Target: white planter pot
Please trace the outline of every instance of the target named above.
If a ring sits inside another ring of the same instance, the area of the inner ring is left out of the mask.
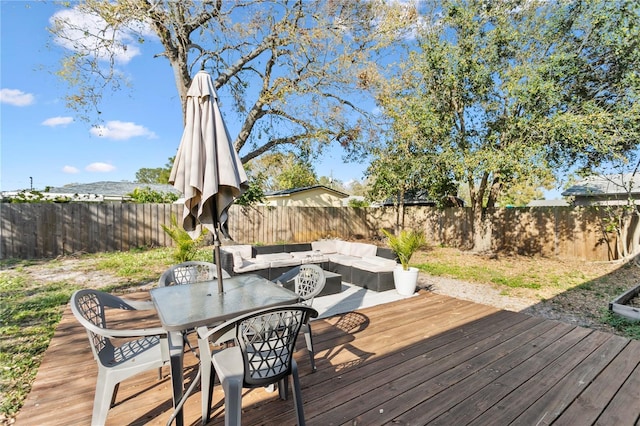
[[[393,270],[395,288],[397,292],[401,295],[409,296],[414,294],[416,289],[419,269],[410,266],[409,270],[403,270],[402,266],[398,266]]]

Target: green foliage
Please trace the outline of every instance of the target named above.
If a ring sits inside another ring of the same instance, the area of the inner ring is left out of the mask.
[[[165,167],[153,168],[143,168],[139,169],[136,173],[136,182],[142,183],[153,184],[165,184],[169,183],[169,179],[173,164],[175,160],[175,156],[169,158],[168,162]]]
[[[640,54],[637,48],[640,26],[637,2],[596,0],[588,2],[522,2],[516,7],[513,2],[481,2],[462,0],[422,2],[426,22],[418,38],[418,47],[409,46],[405,61],[395,65],[396,76],[379,87],[376,99],[391,122],[390,143],[375,158],[370,176],[383,182],[381,192],[410,188],[413,174],[429,180],[431,176],[438,176],[429,187],[449,190],[448,182],[467,185],[474,220],[475,244],[485,243],[490,240],[480,233],[490,230],[483,221],[482,209],[495,206],[512,189],[519,193],[524,182],[529,187],[548,186],[556,174],[565,173],[568,167],[596,164],[632,151],[640,139],[640,121],[639,82]]]
[[[382,229],[383,234],[386,236],[389,246],[397,255],[404,270],[408,270],[411,258],[415,252],[423,247],[426,243],[426,241],[423,233],[418,231],[404,229],[400,231],[399,235],[395,235],[385,229]]]
[[[198,246],[203,242],[205,237],[208,232],[207,228],[202,228],[202,233],[195,240],[191,238],[188,232],[178,225],[176,215],[171,215],[171,226],[161,225],[163,229],[172,239],[176,244],[176,248],[173,255],[174,260],[178,263],[181,263],[186,261],[193,260],[198,251]]]
[[[310,163],[299,161],[301,162],[287,163],[281,173],[276,178],[277,185],[279,189],[289,189],[305,187],[316,185],[318,183],[317,178]]]
[[[117,290],[122,290],[122,285],[126,287],[129,283],[136,284],[157,280],[158,273],[148,265],[158,264],[169,265],[173,263],[172,252],[170,248],[151,249],[136,249],[124,252],[102,253],[88,255],[86,256],[95,259],[94,269],[98,271],[106,271],[113,273],[122,278],[124,282],[118,287],[109,289],[108,291]]]
[[[264,192],[262,188],[264,178],[260,176],[257,178],[249,178],[248,185],[247,189],[243,192],[241,196],[234,200],[234,203],[239,205],[246,206],[254,205],[260,203],[264,202],[265,198],[264,196]]]
[[[62,312],[72,293],[78,287],[64,282],[52,282],[44,284],[35,283],[21,275],[1,274],[0,281],[0,333],[3,337],[0,341],[0,380],[2,384],[2,401],[0,405],[0,412],[12,415],[18,411],[30,390],[39,365],[53,335],[54,330],[61,318]]]
[[[608,310],[603,312],[601,322],[611,325],[615,329],[625,336],[633,339],[640,340],[640,322],[636,321],[631,321]]]
[[[139,203],[165,203],[169,204],[175,202],[179,197],[176,193],[168,192],[156,191],[147,186],[142,188],[135,188],[132,193],[127,194],[134,202]]]
[[[370,203],[368,201],[364,200],[354,199],[353,198],[348,201],[348,205],[349,207],[358,208],[369,207]]]
[[[298,156],[292,153],[286,154],[279,152],[264,155],[259,159],[252,161],[250,167],[251,173],[260,178],[263,187],[270,191],[277,190],[283,190],[316,185],[318,182],[315,172],[309,160]]]

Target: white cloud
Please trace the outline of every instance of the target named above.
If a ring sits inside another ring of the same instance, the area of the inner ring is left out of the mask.
[[[86,12],[77,6],[71,9],[65,9],[57,12],[48,20],[57,33],[53,40],[58,44],[70,50],[85,54],[89,53],[101,60],[108,61],[112,54],[116,62],[125,64],[141,53],[137,40],[140,36],[146,38],[157,38],[148,25],[142,22],[130,23],[128,27],[116,30],[112,27],[102,18],[96,14]]]
[[[75,167],[67,165],[65,165],[62,169],[63,173],[72,174],[80,173],[79,172],[79,170]]]
[[[96,163],[92,163],[85,167],[85,170],[91,172],[109,172],[113,171],[117,168],[111,164],[99,162],[94,162]]]
[[[126,140],[135,137],[143,136],[152,139],[157,137],[156,134],[145,127],[131,122],[123,122],[115,120],[107,122],[106,125],[95,126],[89,131],[93,135],[99,137],[117,140]]]
[[[73,118],[71,117],[61,117],[57,116],[59,117],[52,117],[45,120],[41,123],[42,125],[47,126],[53,127],[60,126],[65,126],[73,122]]]
[[[32,104],[35,99],[34,95],[29,93],[25,93],[20,90],[16,89],[4,89],[4,88],[0,90],[0,103],[5,103],[16,106],[27,106]]]

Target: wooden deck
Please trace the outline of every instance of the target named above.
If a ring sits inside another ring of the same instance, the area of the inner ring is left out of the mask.
[[[640,424],[640,342],[613,335],[429,293],[422,293],[417,297],[315,321],[313,325],[318,372],[311,374],[306,350],[301,348],[296,354],[300,369],[306,420],[309,425],[443,424],[448,425],[479,424],[636,425]],[[43,362],[32,390],[17,419],[16,425],[90,425],[96,370],[84,332],[67,309]],[[165,424],[171,410],[170,380],[166,367],[164,380],[157,380],[157,370],[122,383],[116,405],[109,412],[108,425]],[[245,391],[243,424],[291,425],[295,423],[292,401],[280,401],[275,394],[258,389]],[[198,391],[185,404],[185,425],[200,425],[200,395]],[[224,411],[221,388],[216,385],[211,425],[223,424]],[[189,364],[184,377],[194,377],[197,366],[190,353],[184,360]]]

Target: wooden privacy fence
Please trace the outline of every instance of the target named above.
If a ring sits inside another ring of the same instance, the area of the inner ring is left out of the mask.
[[[124,251],[138,247],[172,246],[173,242],[161,228],[161,224],[170,225],[171,214],[181,217],[183,205],[157,204],[102,203],[69,203],[65,204],[39,203],[35,204],[0,204],[0,258],[48,258],[80,252]],[[379,240],[381,236],[380,228],[393,228],[396,221],[396,210],[392,208],[306,207],[244,207],[233,205],[230,210],[229,229],[235,243],[258,244],[270,244],[282,242],[307,242],[328,237],[333,238]],[[496,209],[490,212],[493,224],[493,249],[497,251],[541,256],[592,260],[608,260],[613,257],[604,243],[597,211],[591,208],[551,207]],[[440,210],[430,207],[407,207],[405,213],[405,227],[424,230],[430,244],[442,244],[455,247],[468,247],[472,239],[471,209],[455,208]]]

